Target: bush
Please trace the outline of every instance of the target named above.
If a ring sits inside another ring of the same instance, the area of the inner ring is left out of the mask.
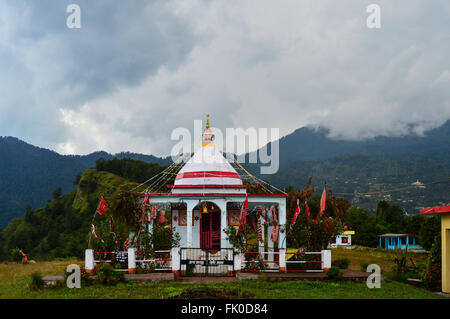
[[[340,269],[347,269],[349,265],[350,262],[349,259],[343,258],[341,259],[337,259],[334,261],[333,261],[332,265],[338,267]]]
[[[367,272],[367,267],[368,269],[369,263],[367,262],[361,262],[360,265],[360,270],[363,272]]]
[[[80,281],[81,287],[85,286],[89,286],[93,284],[94,282],[93,278],[91,278],[90,274],[87,272],[83,266],[80,266],[80,271],[81,283]],[[63,267],[64,275],[64,280],[63,285],[65,285],[67,281],[68,277],[71,273],[70,273],[66,271],[66,267]]]
[[[31,276],[31,281],[29,285],[29,288],[32,290],[37,290],[41,288],[43,284],[42,275],[38,272],[34,272]]]
[[[341,271],[339,267],[333,266],[326,272],[327,279],[328,278],[330,280],[338,280],[341,276]]]
[[[441,291],[441,235],[436,236],[433,244],[430,250],[427,263],[426,269],[423,276],[423,282],[425,286],[431,289]]]
[[[97,264],[95,267],[95,273],[97,277],[95,281],[104,285],[115,285],[120,282],[124,282],[124,274],[118,271],[115,271],[111,265],[107,263],[100,263],[102,264]]]
[[[14,262],[21,262],[23,257],[22,252],[23,251],[16,247],[17,248],[12,249],[10,253],[10,260]]]

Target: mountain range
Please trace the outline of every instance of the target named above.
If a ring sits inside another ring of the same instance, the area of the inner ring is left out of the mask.
[[[422,206],[450,202],[450,195],[448,183],[450,175],[450,120],[440,127],[426,132],[423,136],[411,135],[400,137],[381,137],[360,141],[347,141],[328,138],[328,130],[320,128],[303,127],[284,137],[279,140],[280,167],[277,174],[259,176],[279,187],[290,185],[300,188],[304,186],[309,176],[313,177],[314,186],[322,187],[325,182],[337,193],[360,193],[405,187],[418,179],[425,183],[430,182],[443,181],[422,189],[414,189],[403,192],[374,195],[346,195],[354,203],[372,209],[379,198],[396,201],[409,211],[413,212]],[[102,151],[84,155],[61,155],[53,151],[31,145],[14,137],[0,137],[0,227],[5,227],[13,218],[25,215],[25,206],[39,207],[52,197],[52,192],[60,186],[65,194],[75,189],[74,180],[77,175],[94,166],[97,159],[128,158],[165,165],[171,164],[171,157],[163,158],[135,153],[124,152],[116,154],[110,154]],[[243,165],[252,173],[258,174],[261,163]],[[266,151],[270,152],[273,144],[269,143],[257,152]]]

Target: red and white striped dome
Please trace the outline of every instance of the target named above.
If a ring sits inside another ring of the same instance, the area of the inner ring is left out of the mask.
[[[242,180],[236,171],[226,159],[215,147],[213,143],[214,135],[209,127],[209,116],[208,114],[206,129],[203,134],[203,142],[202,146],[182,168],[179,172],[176,177],[175,183],[172,187],[172,194],[210,194],[215,193],[220,194],[224,193],[231,194],[246,194],[246,186],[242,184]]]

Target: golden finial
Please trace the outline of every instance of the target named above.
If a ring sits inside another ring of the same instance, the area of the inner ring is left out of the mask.
[[[209,120],[210,116],[208,113],[206,116],[206,122],[207,120],[206,124],[206,128],[209,129],[210,127]]]

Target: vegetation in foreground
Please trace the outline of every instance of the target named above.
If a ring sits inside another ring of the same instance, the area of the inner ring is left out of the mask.
[[[64,286],[46,287],[39,289],[30,289],[32,275],[37,272],[46,275],[58,273],[69,264],[80,262],[75,259],[68,259],[50,262],[41,262],[34,264],[28,264],[6,263],[0,264],[0,299],[11,299],[22,298],[41,299],[54,298],[58,299],[95,298],[105,299],[114,298],[125,299],[129,298],[142,299],[179,298],[197,292],[214,291],[215,295],[248,298],[289,299],[333,299],[337,298],[350,299],[413,299],[444,298],[427,290],[396,281],[389,281],[381,284],[381,289],[370,289],[363,283],[340,281],[299,281],[269,282],[263,279],[257,280],[243,280],[231,282],[206,284],[200,283],[191,283],[169,282],[164,283],[120,282],[115,286],[96,284],[87,286],[83,285],[81,289],[69,289]],[[333,254],[333,259],[346,258],[350,259],[349,268],[359,270],[359,261],[375,259],[383,269],[387,269],[393,265],[392,253],[379,251],[353,251],[335,250]]]

